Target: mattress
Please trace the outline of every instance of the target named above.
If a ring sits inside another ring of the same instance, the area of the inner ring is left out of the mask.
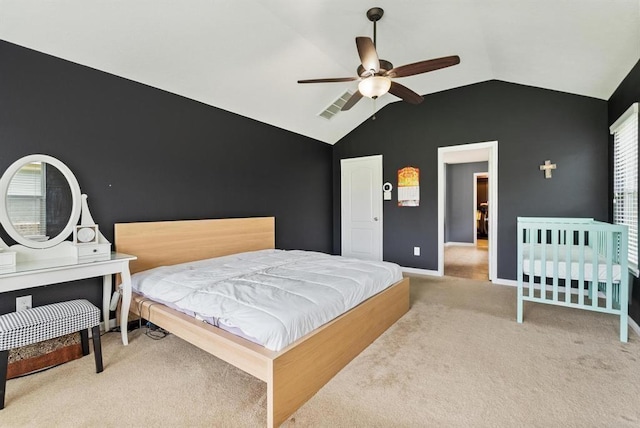
[[[394,263],[362,260],[306,251],[263,250],[156,268],[132,275],[132,290],[137,293],[253,341],[273,351],[278,351],[317,328],[342,314],[401,279],[402,275],[400,267]]]
[[[567,245],[558,245],[558,261],[557,274],[558,278],[578,280],[580,273],[580,255],[581,251],[579,246],[570,246],[569,253],[569,260],[567,260]],[[592,281],[593,275],[593,263],[596,262],[597,280],[601,282],[607,282],[607,259],[599,254],[594,259],[594,253],[591,247],[584,246],[584,263],[583,270],[584,280],[588,281]],[[547,244],[545,256],[545,277],[553,277],[555,273],[554,262],[554,248]],[[534,276],[541,276],[542,272],[542,264],[541,260],[542,252],[542,247],[539,243],[534,245],[533,266],[533,272]],[[528,275],[532,273],[530,258],[531,260],[531,252],[529,244],[523,244],[523,272]],[[619,282],[621,278],[621,265],[612,263],[612,282]]]

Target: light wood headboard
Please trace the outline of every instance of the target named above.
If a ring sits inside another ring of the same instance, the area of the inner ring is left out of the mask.
[[[116,251],[137,256],[137,260],[130,263],[131,274],[156,267],[250,251],[275,248],[275,217],[257,217],[255,218],[243,218],[200,220],[189,220],[154,222],[122,223],[115,224],[115,247]]]

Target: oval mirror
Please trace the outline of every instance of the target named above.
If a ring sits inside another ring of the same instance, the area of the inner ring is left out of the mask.
[[[79,219],[81,210],[81,194],[77,180],[69,168],[57,159],[47,155],[37,154],[24,157],[13,163],[0,178],[0,196],[5,201],[0,211],[0,222],[9,236],[21,245],[32,248],[50,248],[62,242],[70,236]]]

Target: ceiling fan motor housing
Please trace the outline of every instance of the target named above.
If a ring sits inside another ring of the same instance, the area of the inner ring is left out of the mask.
[[[388,61],[383,59],[379,59],[380,66],[379,71],[376,75],[382,75],[386,72],[394,68],[392,63]],[[363,66],[359,65],[357,69],[357,75],[361,77],[363,77],[369,73],[369,70],[365,70]]]

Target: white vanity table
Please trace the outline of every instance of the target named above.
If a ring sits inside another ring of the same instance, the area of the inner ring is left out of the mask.
[[[69,168],[59,160],[47,155],[36,154],[23,157],[12,164],[0,178],[0,224],[16,244],[9,246],[0,237],[0,293],[96,277],[103,277],[103,297],[102,308],[105,326],[105,330],[109,330],[109,314],[112,289],[112,275],[120,274],[122,282],[122,298],[120,323],[123,344],[128,345],[127,320],[131,298],[131,278],[128,264],[135,256],[111,252],[111,245],[100,231],[89,211],[86,195],[82,194],[76,178]]]
[[[84,262],[71,257],[65,258],[29,261],[16,263],[15,271],[11,272],[0,273],[0,293],[13,291],[95,277],[103,276],[103,300],[102,309],[105,322],[105,331],[109,331],[109,309],[112,290],[112,274],[120,274],[122,282],[122,307],[120,321],[122,340],[124,345],[128,345],[127,328],[127,319],[131,298],[131,288],[129,262],[137,258],[134,256],[112,252],[109,258],[105,260]]]

